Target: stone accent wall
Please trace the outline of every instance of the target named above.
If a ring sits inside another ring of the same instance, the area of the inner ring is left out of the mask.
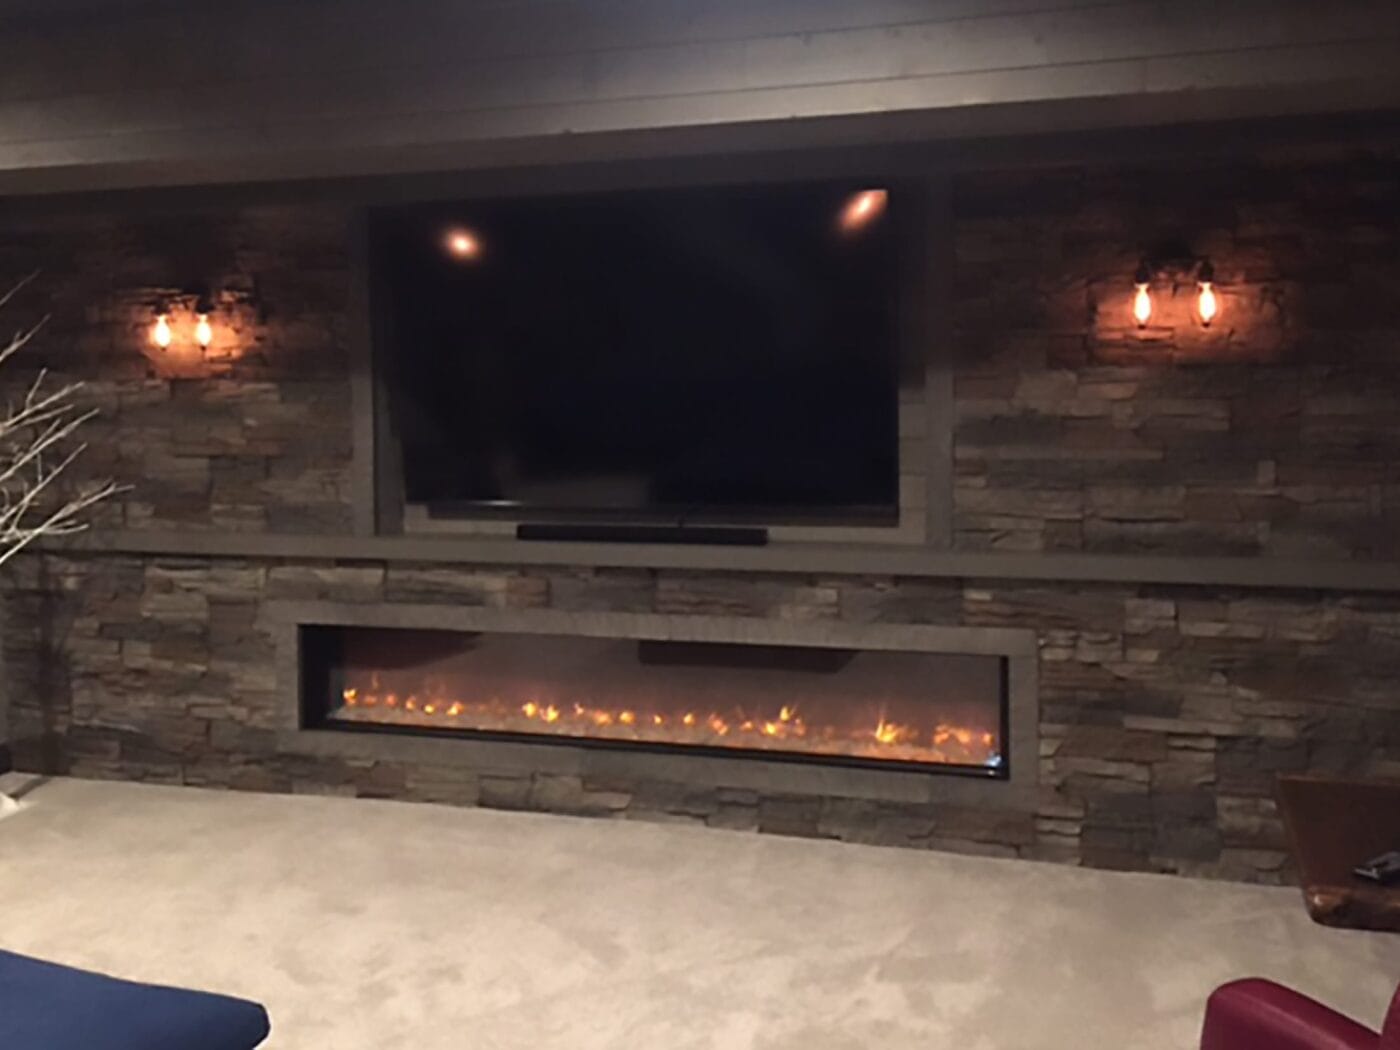
[[[341,793],[653,819],[1275,882],[1289,877],[1271,786],[1276,772],[1312,770],[1400,776],[1400,596],[1148,586],[510,568],[389,563],[30,554],[10,564],[4,642],[12,740],[20,768],[237,788]],[[967,176],[956,182],[955,527],[959,549],[1400,560],[1400,166],[1388,155],[1314,157],[1303,152],[1288,161],[1186,169],[1100,168]],[[665,782],[516,775],[481,766],[333,758],[287,750],[275,733],[272,646],[259,621],[269,599],[486,605],[1030,628],[1040,637],[1041,794],[1033,809],[875,803],[835,797],[773,796]],[[7,216],[0,242],[0,278],[43,269],[3,320],[51,314],[41,358],[61,374],[86,378],[102,410],[85,467],[134,486],[101,520],[109,528],[335,535],[351,530],[348,215],[342,208],[301,205],[192,212]],[[1190,274],[1164,273],[1146,333],[1127,323],[1132,274],[1146,245],[1176,237],[1215,262],[1224,309],[1209,332],[1193,322]],[[217,292],[216,342],[206,354],[190,346],[193,279]],[[178,345],[161,353],[148,340],[156,305],[171,303]]]
[[[957,544],[975,549],[1393,559],[1400,557],[1400,282],[1400,157],[1369,156],[1201,167],[1120,168],[968,177],[956,191],[958,337],[955,510]],[[1142,333],[1131,320],[1132,274],[1148,247],[1174,238],[1215,264],[1221,314],[1208,331],[1195,318],[1195,276],[1177,267],[1154,283],[1155,316]]]
[[[1286,160],[1209,166],[1106,167],[967,175],[955,181],[955,543],[963,549],[1400,559],[1400,295],[1400,155],[1316,155]],[[102,523],[125,528],[312,533],[348,532],[350,456],[348,208],[302,205],[161,213],[91,213],[4,219],[0,243],[0,287],[37,268],[41,276],[3,315],[6,322],[51,314],[41,347],[48,366],[88,380],[102,415],[85,468],[135,485]],[[1209,331],[1195,322],[1193,275],[1170,267],[1156,281],[1154,322],[1142,333],[1130,321],[1131,276],[1144,252],[1165,241],[1179,241],[1215,265],[1223,310]],[[207,354],[192,348],[192,280],[216,292],[215,343]],[[148,340],[157,303],[172,304],[177,345],[161,353]]]
[[[6,369],[5,390],[10,393],[43,364],[57,375],[85,380],[87,401],[102,413],[86,434],[90,447],[79,468],[94,477],[112,476],[132,489],[101,512],[100,523],[110,528],[293,533],[349,532],[350,392],[347,360],[348,214],[344,209],[301,206],[212,210],[171,214],[82,214],[6,220],[0,235],[0,293],[37,268],[35,278],[0,315],[7,330],[48,318],[37,341]],[[215,295],[214,343],[203,353],[193,340],[198,283]],[[154,347],[149,335],[161,303],[168,307],[175,339],[167,351]]]
[[[1178,587],[1034,586],[991,580],[939,583],[892,579],[775,577],[587,570],[527,571],[473,567],[30,556],[14,569],[6,650],[16,748],[22,768],[53,768],[78,775],[275,791],[326,792],[645,819],[685,820],[715,826],[1082,863],[1096,866],[1276,881],[1288,878],[1281,824],[1271,796],[1276,772],[1310,770],[1400,775],[1400,711],[1392,687],[1400,668],[1400,597],[1230,592]],[[1033,628],[1041,634],[1041,791],[1034,809],[878,803],[835,797],[765,796],[751,790],[701,789],[680,782],[519,775],[481,766],[318,757],[279,746],[272,639],[259,624],[259,605],[272,599],[676,612],[718,615]]]

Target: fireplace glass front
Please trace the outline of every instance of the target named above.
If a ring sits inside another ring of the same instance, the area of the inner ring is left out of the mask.
[[[856,765],[911,765],[995,777],[1006,777],[1006,660],[1000,656],[697,641],[670,641],[565,635],[306,625],[300,628],[302,715],[307,726],[352,730],[387,730],[627,748],[667,749]]]

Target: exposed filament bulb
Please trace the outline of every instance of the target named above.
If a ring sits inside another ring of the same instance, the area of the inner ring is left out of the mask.
[[[1133,278],[1135,291],[1132,307],[1132,313],[1138,327],[1142,329],[1146,327],[1153,313],[1153,306],[1150,289],[1153,271],[1145,259],[1139,266]]]
[[[1207,281],[1201,283],[1199,297],[1199,311],[1203,325],[1209,326],[1218,314],[1218,299],[1211,282]]]
[[[1152,316],[1153,308],[1148,282],[1138,282],[1136,288],[1133,305],[1133,315],[1139,328],[1145,328]]]
[[[161,349],[168,349],[172,341],[172,334],[167,315],[163,313],[158,316],[152,331],[152,342]]]
[[[1214,286],[1214,271],[1211,262],[1207,261],[1202,263],[1198,276],[1199,289],[1198,298],[1198,310],[1203,326],[1209,327],[1218,314],[1219,310],[1219,302]]]

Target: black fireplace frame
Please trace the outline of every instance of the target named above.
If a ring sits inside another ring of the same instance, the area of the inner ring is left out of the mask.
[[[522,608],[495,604],[421,600],[373,601],[351,598],[270,599],[261,609],[258,628],[273,643],[273,661],[267,670],[277,699],[271,726],[279,753],[310,759],[450,767],[481,778],[566,777],[587,783],[688,785],[702,791],[716,788],[791,798],[860,800],[906,805],[942,804],[1032,813],[1041,807],[1040,640],[1036,631],[1027,628],[829,620],[777,620],[750,616]],[[699,748],[676,748],[663,753],[604,741],[593,747],[574,737],[512,739],[437,732],[327,729],[302,716],[301,626],[406,627],[468,631],[578,635],[613,638],[720,641],[996,655],[1006,657],[1008,738],[1003,747],[1007,780],[889,763],[877,768],[777,759],[773,753],[699,753]]]
[[[406,628],[395,625],[367,625],[305,622],[296,624],[298,721],[302,728],[347,733],[481,741],[671,755],[690,755],[729,759],[878,770],[895,770],[941,776],[955,776],[985,781],[1008,781],[1012,778],[1010,656],[997,654],[974,654],[998,660],[998,738],[1001,761],[995,766],[928,762],[891,758],[874,758],[824,753],[662,742],[460,727],[439,727],[336,720],[330,717],[330,697],[335,693],[331,680],[332,668],[342,653],[343,632],[350,629],[407,630],[441,630],[445,628]],[[781,646],[816,653],[840,653],[846,648],[805,646]],[[750,643],[743,648],[779,648],[770,644]],[[638,638],[639,646],[653,640]]]

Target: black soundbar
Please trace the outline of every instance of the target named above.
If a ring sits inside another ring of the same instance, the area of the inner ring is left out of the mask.
[[[600,542],[744,546],[762,546],[768,542],[768,530],[762,527],[588,523],[519,523],[516,528],[516,539],[532,541]]]

